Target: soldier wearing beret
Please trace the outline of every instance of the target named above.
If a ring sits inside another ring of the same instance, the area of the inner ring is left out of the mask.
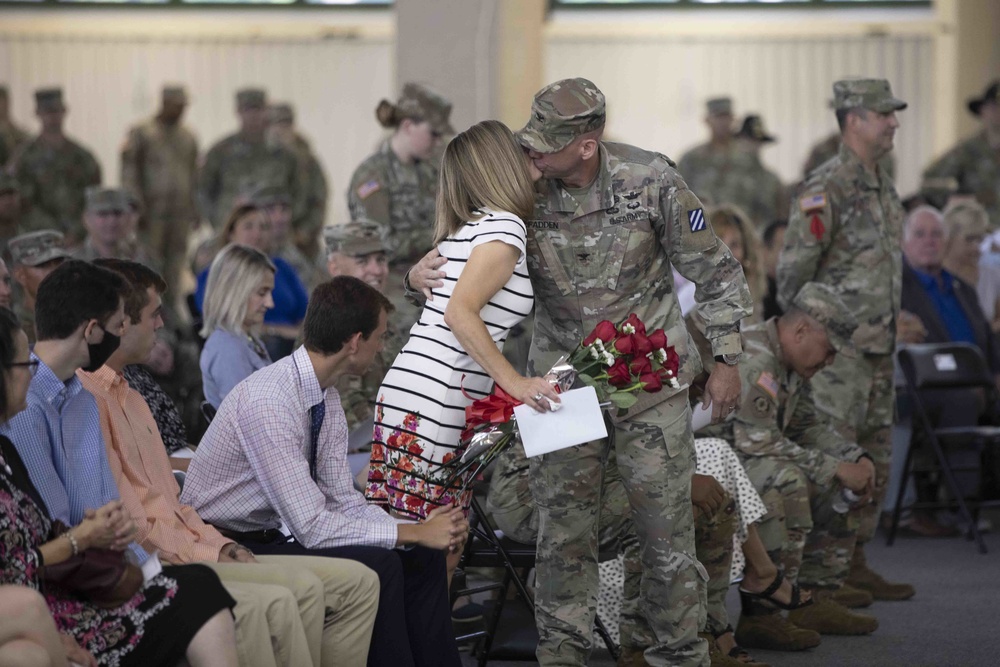
[[[884,497],[889,469],[891,430],[894,404],[893,359],[902,285],[902,221],[905,214],[891,179],[879,162],[891,149],[898,124],[896,112],[906,108],[906,103],[894,97],[886,79],[849,79],[833,83],[835,111],[843,139],[839,155],[812,172],[792,202],[789,223],[777,271],[779,305],[787,309],[805,283],[816,281],[832,287],[860,322],[852,340],[859,353],[851,360],[843,355],[811,380],[815,406],[832,422],[846,440],[857,442],[871,456],[876,468],[875,502],[864,508],[850,572],[842,563],[831,564],[822,584],[835,589],[846,582],[871,592],[876,599],[906,599],[914,594],[909,584],[890,584],[867,566],[862,545],[874,535],[879,504]]]
[[[328,226],[323,230],[327,251],[327,266],[330,277],[345,275],[358,278],[384,293],[389,272],[388,244],[384,227],[374,221],[363,219],[337,225]],[[347,419],[349,430],[354,431],[357,427],[367,425],[370,431],[377,391],[386,373],[405,342],[399,326],[392,317],[388,322],[382,350],[377,354],[372,364],[363,376],[343,375],[336,385]]]
[[[292,151],[298,160],[300,171],[304,176],[304,211],[292,233],[291,241],[308,261],[316,260],[319,249],[319,237],[324,225],[328,194],[327,180],[321,165],[308,141],[296,131],[294,111],[288,103],[279,103],[270,106],[268,137],[270,142],[276,143]]]
[[[35,339],[34,320],[34,307],[38,287],[44,278],[70,256],[64,247],[64,237],[62,233],[54,230],[41,230],[20,235],[10,240],[8,244],[8,249],[11,259],[11,274],[21,290],[21,296],[15,310],[32,345]]]
[[[241,195],[255,188],[267,185],[280,187],[287,191],[292,202],[293,224],[303,213],[303,176],[295,155],[283,146],[271,144],[266,141],[268,115],[265,91],[251,88],[240,90],[236,95],[236,109],[241,123],[238,132],[223,138],[210,148],[198,176],[198,193],[202,214],[217,229],[221,228]]]
[[[443,137],[455,134],[450,122],[451,103],[429,88],[420,84],[406,83],[396,104],[382,99],[376,110],[376,117],[382,127],[392,130],[392,135],[386,139],[375,153],[364,160],[353,173],[347,194],[352,219],[366,218],[384,226],[390,259],[390,272],[386,295],[395,305],[394,319],[401,330],[408,331],[419,315],[419,308],[403,297],[402,279],[408,268],[432,247],[440,155],[437,148]]]
[[[36,112],[42,127],[41,134],[25,145],[13,159],[12,170],[20,184],[23,204],[25,208],[25,228],[30,230],[53,229],[63,232],[68,246],[73,247],[82,241],[84,234],[81,221],[87,187],[99,185],[101,181],[101,169],[94,155],[87,149],[66,136],[62,130],[67,108],[63,101],[62,90],[58,88],[36,90]]]
[[[621,321],[634,312],[650,328],[662,327],[680,357],[680,388],[640,394],[636,406],[616,414],[614,444],[601,440],[530,459],[531,490],[539,511],[536,617],[540,640],[536,654],[541,665],[586,665],[592,641],[593,610],[598,588],[598,517],[604,486],[619,476],[627,491],[643,554],[641,600],[627,600],[622,665],[708,665],[708,643],[697,635],[706,620],[704,572],[695,556],[694,521],[691,499],[694,452],[686,386],[702,367],[686,330],[673,289],[672,268],[697,284],[708,335],[717,360],[706,390],[716,419],[734,409],[739,397],[740,320],[751,312],[750,295],[741,267],[707,224],[702,206],[666,156],[601,140],[605,122],[605,96],[592,82],[578,77],[550,84],[536,94],[527,125],[516,135],[542,176],[538,182],[535,215],[528,223],[527,258],[535,299],[535,323],[529,359],[529,374],[543,375],[560,356],[572,350],[601,320]],[[412,286],[421,290],[435,285],[437,258],[430,252],[410,274]]]
[[[992,229],[1000,228],[1000,80],[991,82],[981,96],[968,100],[967,107],[970,113],[977,117],[981,125],[980,131],[964,140],[933,162],[924,172],[921,190],[928,201],[940,209],[944,208],[949,196],[953,194],[973,195],[988,212]]]
[[[0,83],[0,171],[7,163],[31,137],[29,133],[14,123],[10,116],[9,97],[9,91],[6,85]]]
[[[191,229],[198,220],[196,185],[198,146],[194,135],[181,121],[189,100],[185,89],[179,86],[166,86],[162,89],[160,109],[155,116],[130,129],[121,152],[121,186],[138,200],[141,211],[138,228],[140,240],[161,262],[169,293],[175,296],[180,293],[180,278]]]

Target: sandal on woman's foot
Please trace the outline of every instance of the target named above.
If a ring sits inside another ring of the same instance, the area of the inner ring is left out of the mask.
[[[809,605],[813,602],[811,598],[804,601],[801,598],[801,588],[796,584],[792,584],[791,589],[790,602],[786,603],[782,602],[775,597],[775,594],[780,588],[785,579],[783,571],[779,570],[770,585],[761,592],[750,592],[740,587],[739,592],[745,607],[751,606],[752,600],[757,599],[765,600],[784,610],[790,611],[804,607]]]
[[[728,655],[746,667],[770,667],[769,663],[764,663],[756,660],[743,648],[737,644],[732,647],[729,652]]]

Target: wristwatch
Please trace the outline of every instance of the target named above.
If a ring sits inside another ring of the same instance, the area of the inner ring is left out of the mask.
[[[741,353],[718,355],[714,357],[714,358],[717,363],[722,363],[729,366],[733,366],[737,365],[743,356],[742,351]]]

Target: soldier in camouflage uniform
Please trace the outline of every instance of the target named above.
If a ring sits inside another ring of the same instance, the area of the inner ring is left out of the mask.
[[[389,272],[388,249],[384,227],[370,220],[362,219],[339,225],[330,225],[323,230],[328,256],[327,266],[330,277],[345,275],[358,278],[384,293]],[[340,396],[347,419],[349,432],[366,425],[371,429],[377,391],[393,361],[405,342],[409,331],[402,331],[393,318],[389,320],[381,351],[376,355],[374,361],[363,376],[342,375],[335,386]]]
[[[801,618],[801,627],[827,634],[866,634],[878,628],[875,618],[854,614],[817,589],[836,591],[847,572],[857,526],[857,512],[839,514],[831,508],[845,487],[861,496],[870,491],[874,481],[874,466],[868,454],[854,442],[845,439],[816,411],[809,381],[814,374],[831,363],[838,352],[854,356],[850,340],[858,324],[833,287],[814,281],[803,286],[784,315],[743,330],[745,355],[740,367],[743,388],[740,407],[727,422],[709,427],[708,432],[732,443],[749,477],[763,497],[778,498],[758,524],[758,532],[772,560],[783,565],[785,577],[814,592],[814,606],[791,613],[791,619]],[[782,650],[804,648],[786,638],[794,638],[795,625],[790,626],[774,608],[748,605],[737,629],[737,641],[746,646]],[[871,604],[871,597],[859,592],[863,603]]]
[[[705,665],[708,661],[706,642],[697,636],[705,621],[704,569],[695,557],[694,523],[690,500],[694,458],[686,385],[702,368],[690,342],[673,289],[672,267],[697,284],[701,310],[718,361],[706,388],[717,417],[734,407],[740,393],[736,364],[741,351],[738,323],[749,313],[752,301],[740,266],[707,225],[702,206],[666,157],[630,146],[600,141],[605,121],[605,97],[595,85],[584,79],[569,79],[546,86],[535,96],[529,122],[517,135],[541,175],[534,219],[528,222],[527,256],[537,309],[528,366],[531,373],[542,374],[589,333],[600,320],[620,321],[633,311],[650,328],[662,327],[680,357],[679,379],[683,388],[641,395],[635,407],[616,415],[614,445],[600,440],[531,459],[531,492],[539,508],[536,615],[540,638],[537,656],[542,665],[585,665],[592,645],[591,632],[597,588],[597,519],[606,478],[622,477],[644,556],[639,606],[645,627],[632,634],[637,644],[623,646],[628,664],[641,664],[642,656],[651,665]]]
[[[779,177],[764,165],[760,158],[761,149],[767,144],[775,142],[775,138],[767,132],[759,115],[748,115],[736,135],[738,147],[748,165],[745,169],[738,169],[732,178],[733,185],[723,202],[737,205],[750,216],[759,231],[775,220],[787,218],[788,209],[788,194]]]
[[[859,353],[853,360],[842,356],[811,380],[815,405],[849,441],[857,442],[871,456],[876,468],[875,502],[864,509],[848,583],[870,591],[877,599],[904,599],[913,595],[913,588],[906,584],[889,584],[866,566],[862,544],[873,536],[879,505],[884,496],[889,471],[890,439],[894,405],[893,368],[897,317],[900,309],[902,270],[901,236],[904,212],[892,181],[878,162],[890,151],[898,123],[895,113],[907,104],[893,97],[888,82],[881,79],[851,79],[834,83],[835,109],[844,140],[838,156],[812,172],[794,200],[777,271],[779,305],[785,309],[806,282],[817,281],[833,287],[860,323],[852,340]],[[844,576],[838,575],[832,578],[841,583]]]
[[[1000,228],[1000,81],[994,81],[986,90],[981,98],[970,99],[967,104],[969,111],[980,119],[982,130],[961,142],[927,167],[923,175],[921,191],[928,201],[940,209],[944,208],[951,194],[972,194],[988,212],[993,230]]]
[[[710,203],[717,204],[727,201],[724,197],[724,188],[734,169],[734,164],[741,159],[732,131],[734,119],[732,108],[732,100],[728,97],[708,99],[705,121],[710,130],[710,140],[691,149],[682,156],[678,163],[678,169],[684,176],[689,188],[698,196]]]
[[[839,155],[842,137],[840,132],[834,132],[813,146],[803,167],[803,180],[807,178],[813,170],[833,158]],[[894,180],[895,176],[895,161],[891,152],[879,159],[879,164],[889,177]]]
[[[9,239],[19,234],[21,219],[21,201],[19,185],[14,177],[0,168],[0,253],[5,257],[9,256],[6,252],[7,243]]]
[[[39,283],[69,256],[63,245],[63,233],[53,230],[41,230],[20,235],[10,240],[8,246],[11,259],[11,275],[19,286],[21,294],[15,307],[15,311],[28,338],[30,345],[35,343],[34,309]]]
[[[100,258],[115,258],[132,260],[153,267],[159,266],[150,257],[148,251],[129,234],[130,197],[124,190],[98,187],[87,188],[85,196],[86,202],[83,218],[87,234],[83,243],[72,254],[75,259],[90,261]]]
[[[12,169],[21,187],[22,203],[25,207],[24,230],[54,229],[64,233],[67,246],[73,247],[82,241],[84,233],[81,223],[85,189],[101,183],[101,169],[94,155],[88,150],[66,136],[63,132],[66,109],[62,99],[62,90],[56,89],[39,89],[35,94],[37,114],[42,126],[41,134],[25,145],[13,159]]]
[[[394,315],[397,325],[407,332],[419,317],[419,306],[404,297],[403,278],[407,270],[432,247],[440,154],[436,149],[443,135],[454,135],[454,130],[450,124],[451,103],[423,85],[407,83],[396,105],[383,99],[375,113],[382,126],[393,130],[393,134],[382,143],[377,152],[363,161],[353,174],[347,194],[352,219],[363,218],[377,222],[386,228],[390,262],[390,272],[386,293],[396,308]]]
[[[311,261],[315,261],[319,252],[319,238],[325,222],[328,193],[327,180],[322,168],[308,141],[294,129],[294,112],[290,104],[284,103],[271,105],[269,113],[268,141],[283,146],[293,152],[298,160],[300,171],[304,177],[304,209],[302,214],[296,221],[292,241],[304,257]]]
[[[6,85],[0,85],[0,172],[20,148],[30,140],[30,134],[14,123],[10,117],[9,104],[9,91]]]
[[[265,91],[257,89],[243,89],[236,94],[237,112],[240,118],[240,128],[238,132],[220,140],[207,153],[198,176],[198,195],[203,217],[208,218],[216,229],[221,228],[240,195],[257,187],[276,186],[284,188],[292,198],[293,222],[302,216],[304,209],[303,175],[294,153],[281,146],[269,144],[266,140],[267,114]]]
[[[162,90],[161,108],[156,116],[130,129],[121,152],[121,186],[137,199],[142,212],[138,228],[140,240],[158,260],[163,269],[162,275],[172,296],[180,293],[180,280],[190,232],[198,220],[196,181],[198,150],[196,136],[181,121],[188,99],[184,88],[169,85]]]
[[[306,258],[294,243],[292,233],[292,211],[290,197],[285,189],[275,186],[268,186],[255,190],[249,197],[251,202],[267,216],[271,224],[271,241],[270,256],[282,258],[292,267],[306,289],[310,294],[314,287],[325,280],[325,276],[315,263]]]

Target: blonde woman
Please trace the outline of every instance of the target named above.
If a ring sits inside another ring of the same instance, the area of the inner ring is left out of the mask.
[[[960,199],[953,199],[945,208],[943,212],[945,227],[945,252],[943,265],[946,270],[975,289],[982,309],[994,332],[1000,331],[1000,264],[992,257],[982,258],[981,245],[989,230],[989,217],[985,208],[971,197]]]
[[[378,391],[370,469],[366,493],[369,499],[404,517],[422,519],[438,507],[455,504],[468,507],[468,494],[457,498],[460,480],[447,490],[438,466],[460,454],[458,440],[465,423],[465,406],[491,392],[494,382],[515,398],[538,410],[548,410],[549,401],[558,401],[556,393],[543,378],[520,376],[499,352],[510,330],[528,314],[534,301],[525,261],[526,228],[523,219],[530,216],[535,202],[530,164],[508,128],[498,121],[485,121],[456,136],[444,151],[435,232],[439,253],[446,258],[444,286],[434,291]]]
[[[271,359],[263,343],[258,336],[268,310],[274,306],[272,295],[275,283],[276,268],[273,262],[259,250],[239,244],[228,244],[215,258],[208,272],[204,309],[204,323],[200,334],[207,339],[200,358],[204,395],[213,407],[218,408],[225,396],[241,381],[257,370],[271,364]]]

